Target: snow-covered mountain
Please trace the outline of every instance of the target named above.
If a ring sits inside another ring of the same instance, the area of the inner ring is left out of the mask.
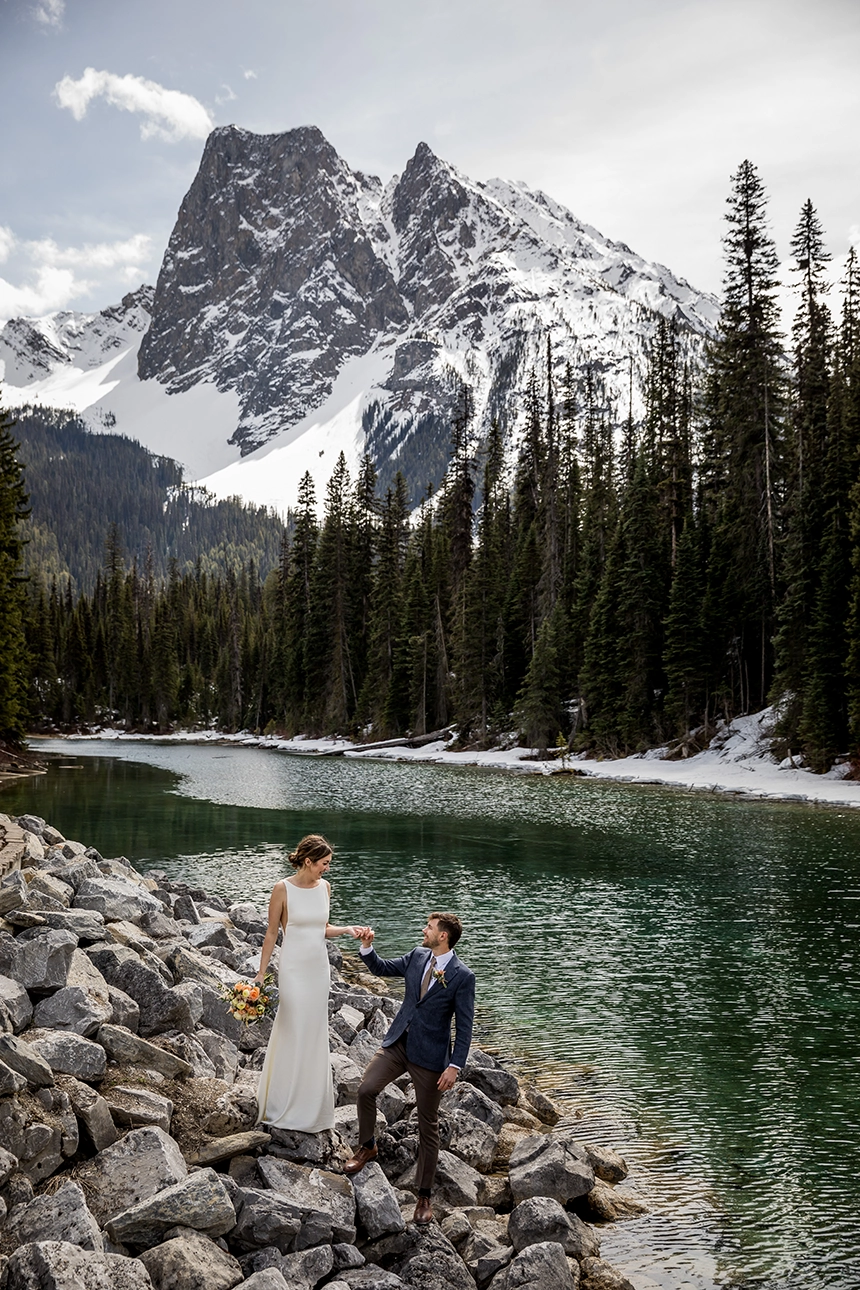
[[[213,131],[172,233],[155,289],[145,287],[99,315],[56,314],[44,319],[11,321],[0,334],[4,402],[35,401],[85,410],[92,426],[114,428],[182,461],[215,491],[283,507],[294,500],[298,478],[308,468],[322,484],[342,448],[353,465],[366,447],[385,476],[401,465],[416,488],[442,473],[456,388],[465,379],[473,391],[478,436],[493,415],[504,414],[513,441],[531,369],[543,365],[549,335],[557,368],[594,366],[611,394],[627,403],[630,367],[641,376],[647,346],[659,316],[674,318],[694,349],[718,317],[715,299],[583,223],[547,196],[520,183],[471,181],[421,143],[406,168],[387,185],[350,168],[313,126],[268,136],[229,127]]]

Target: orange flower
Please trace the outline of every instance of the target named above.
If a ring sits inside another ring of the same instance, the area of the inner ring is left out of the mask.
[[[259,997],[260,993],[259,989],[255,987],[251,989],[248,996],[250,1000],[255,1002]]]

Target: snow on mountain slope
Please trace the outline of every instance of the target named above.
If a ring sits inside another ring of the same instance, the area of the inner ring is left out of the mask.
[[[684,348],[695,352],[717,321],[715,300],[581,221],[551,198],[520,183],[472,181],[420,143],[408,165],[386,185],[349,167],[314,126],[268,136],[229,127],[213,131],[172,233],[155,290],[145,288],[98,315],[57,314],[42,320],[13,320],[0,334],[5,402],[39,401],[86,410],[90,423],[130,434],[154,450],[175,456],[219,493],[238,493],[250,500],[291,505],[305,468],[323,485],[341,447],[353,465],[367,449],[386,480],[402,466],[415,494],[444,470],[450,415],[460,380],[471,386],[476,414],[473,433],[479,439],[493,416],[500,416],[513,449],[532,367],[543,367],[550,338],[557,381],[566,367],[597,372],[609,398],[626,408],[632,371],[635,413],[649,343],[660,317],[675,320]]]
[[[153,453],[177,459],[193,479],[229,463],[237,454],[228,442],[240,413],[238,394],[232,391],[220,392],[212,382],[204,382],[175,397],[158,381],[140,381],[137,374],[139,344],[149,325],[153,288],[145,285],[117,305],[93,315],[64,312],[36,320],[14,319],[0,332],[0,399],[5,407],[30,404],[75,410],[94,431],[115,431],[138,441]]]

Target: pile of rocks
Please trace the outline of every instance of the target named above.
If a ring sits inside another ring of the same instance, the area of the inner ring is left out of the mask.
[[[253,975],[266,924],[262,911],[247,902],[232,905],[157,872],[142,876],[124,858],[104,859],[96,850],[65,838],[39,818],[0,816],[0,828],[16,826],[23,837],[22,867],[0,878],[0,1290],[226,1290],[240,1284],[252,1290],[410,1290],[633,1290],[599,1255],[599,1240],[590,1224],[632,1212],[613,1187],[627,1172],[613,1151],[580,1145],[560,1123],[560,1109],[537,1088],[525,1087],[494,1056],[473,1047],[462,1078],[443,1100],[441,1154],[433,1203],[438,1222],[422,1228],[411,1222],[417,1141],[414,1093],[406,1076],[379,1097],[378,1158],[351,1181],[341,1171],[357,1140],[357,1085],[399,1004],[375,978],[347,977],[339,950],[331,943],[330,1047],[337,1102],[335,1129],[315,1135],[256,1127],[256,1085],[271,1022],[245,1027],[229,1014],[220,991],[240,975]]]

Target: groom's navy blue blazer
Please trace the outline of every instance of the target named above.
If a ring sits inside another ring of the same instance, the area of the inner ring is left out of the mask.
[[[373,974],[380,976],[402,976],[405,980],[405,995],[403,1003],[383,1041],[383,1047],[389,1047],[405,1034],[407,1059],[416,1065],[435,1071],[443,1071],[450,1063],[461,1068],[465,1066],[472,1037],[475,997],[475,975],[455,954],[444,969],[446,987],[437,982],[420,999],[420,986],[432,952],[423,947],[417,947],[398,959],[383,959],[373,950],[362,958]],[[456,1036],[452,1051],[451,1036],[452,1019],[456,1026]]]

